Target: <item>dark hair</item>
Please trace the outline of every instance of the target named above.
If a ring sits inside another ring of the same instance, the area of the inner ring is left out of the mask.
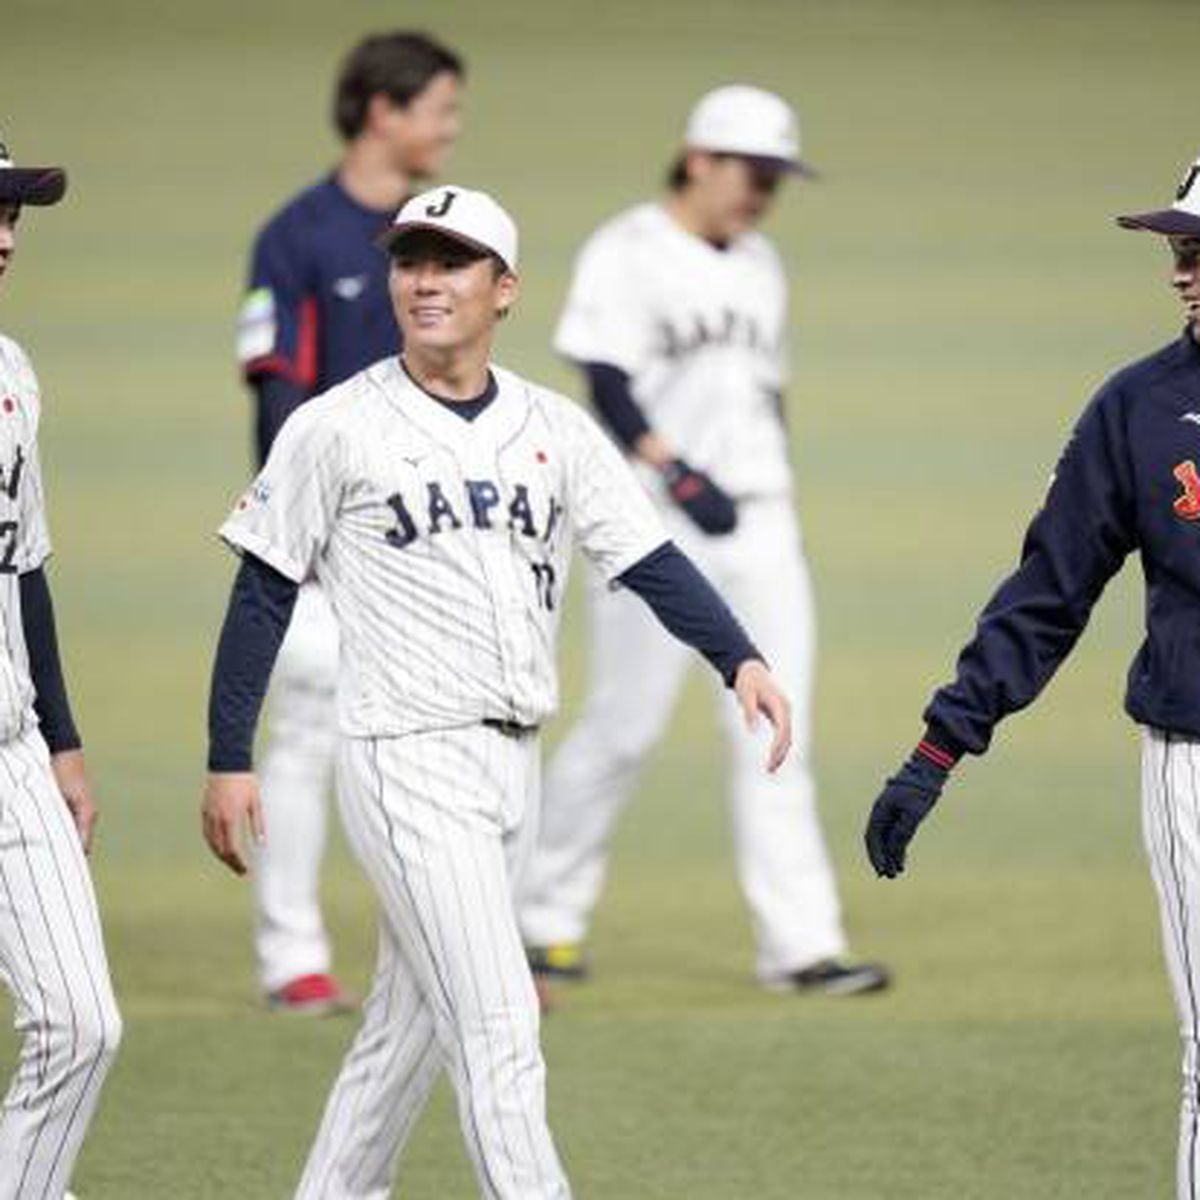
[[[679,192],[684,190],[690,181],[687,165],[687,152],[681,152],[673,161],[669,167],[666,176],[666,187],[672,192]]]
[[[343,63],[336,85],[333,111],[334,123],[344,139],[351,140],[363,131],[371,97],[385,93],[396,105],[405,106],[426,88],[435,76],[448,71],[461,79],[465,77],[465,64],[457,54],[428,36],[416,32],[397,31],[369,36],[353,48]]]

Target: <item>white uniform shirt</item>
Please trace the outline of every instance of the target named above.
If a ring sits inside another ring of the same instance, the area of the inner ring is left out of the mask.
[[[297,583],[316,576],[333,605],[340,629],[339,725],[350,736],[384,736],[500,718],[535,726],[553,712],[557,703],[555,640],[573,543],[611,580],[667,540],[657,514],[616,449],[583,410],[564,398],[496,367],[497,396],[472,422],[465,420],[415,386],[396,359],[389,357],[298,408],[283,425],[260,475],[220,531],[233,547],[249,551]]]
[[[787,281],[777,254],[769,240],[755,231],[738,236],[723,251],[683,229],[660,204],[645,202],[601,225],[581,250],[553,343],[558,351],[576,362],[604,362],[629,374],[632,393],[653,428],[690,464],[705,471],[735,497],[777,495],[791,488],[787,440],[780,407],[786,376]]]
[[[27,357],[15,341],[0,335],[0,625],[0,743],[7,742],[37,723],[33,708],[34,695],[22,625],[18,575],[37,569],[49,557],[50,547],[36,439],[40,413],[39,382]]]

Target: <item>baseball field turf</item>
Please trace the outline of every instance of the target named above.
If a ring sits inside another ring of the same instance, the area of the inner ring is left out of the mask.
[[[0,325],[30,349],[45,388],[43,441],[57,554],[52,575],[74,699],[105,810],[94,865],[127,1035],[74,1183],[82,1200],[288,1196],[353,1021],[307,1023],[268,1016],[254,999],[246,888],[209,857],[198,836],[208,664],[233,567],[211,534],[249,472],[249,408],[233,367],[232,329],[249,235],[271,208],[334,158],[326,101],[336,58],[365,31],[401,24],[430,28],[469,60],[468,123],[450,176],[499,194],[522,223],[525,298],[502,334],[500,361],[567,389],[575,383],[547,346],[574,247],[599,219],[655,188],[692,99],[713,84],[744,79],[779,90],[797,104],[822,182],[786,190],[770,225],[795,276],[796,379],[789,398],[802,512],[821,605],[816,747],[823,806],[856,950],[894,964],[899,984],[884,997],[837,1001],[765,994],[752,985],[749,927],[732,876],[715,724],[700,671],[622,829],[594,939],[595,982],[560,994],[545,1030],[553,1127],[579,1196],[599,1200],[979,1200],[1167,1196],[1173,1169],[1178,1047],[1137,823],[1137,733],[1119,711],[1124,669],[1140,635],[1136,564],[1111,589],[1078,651],[1036,710],[1003,726],[992,754],[959,770],[900,883],[876,883],[860,851],[860,826],[880,782],[914,741],[927,692],[944,677],[989,587],[1010,564],[1075,414],[1105,373],[1178,332],[1162,246],[1113,227],[1112,213],[1159,206],[1200,146],[1194,91],[1196,11],[1190,2],[754,0],[719,6],[672,0],[280,3],[6,0],[0,10],[0,129],[20,158],[67,163],[73,190],[63,208],[26,214],[17,264],[0,295]],[[448,1091],[442,1088],[406,1159],[399,1194],[448,1200],[474,1195]],[[373,952],[372,898],[341,844],[326,875],[340,973],[361,989]],[[583,688],[577,603],[563,637],[568,709]],[[0,1068],[10,1070],[16,1040],[3,1034]]]

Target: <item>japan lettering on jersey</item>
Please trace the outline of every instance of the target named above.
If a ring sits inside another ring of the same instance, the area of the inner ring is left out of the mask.
[[[0,624],[0,742],[7,742],[36,723],[33,707],[34,694],[21,622],[19,575],[39,568],[48,557],[51,549],[45,515],[41,473],[36,441],[40,412],[38,380],[28,359],[17,343],[0,335]]]
[[[377,364],[296,411],[284,426],[259,476],[220,531],[229,543],[262,559],[295,582],[317,577],[333,605],[340,629],[339,718],[342,731],[353,736],[387,736],[496,718],[539,725],[557,706],[555,642],[573,543],[611,580],[666,541],[659,517],[623,459],[587,414],[569,401],[496,367],[497,397],[468,423],[412,383],[395,357]]]
[[[786,335],[788,285],[771,243],[759,233],[744,233],[722,250],[684,230],[660,205],[646,203],[621,214],[596,231],[581,250],[554,340],[555,348],[573,361],[609,363],[630,375],[632,392],[651,424],[690,463],[708,473],[735,497],[787,493],[791,477],[781,402],[787,374]]]

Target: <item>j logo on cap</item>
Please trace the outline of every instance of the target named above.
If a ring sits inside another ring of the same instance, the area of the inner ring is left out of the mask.
[[[454,191],[447,189],[442,200],[439,204],[431,204],[425,207],[426,215],[436,218],[442,218],[447,215],[454,200],[456,195]]]

